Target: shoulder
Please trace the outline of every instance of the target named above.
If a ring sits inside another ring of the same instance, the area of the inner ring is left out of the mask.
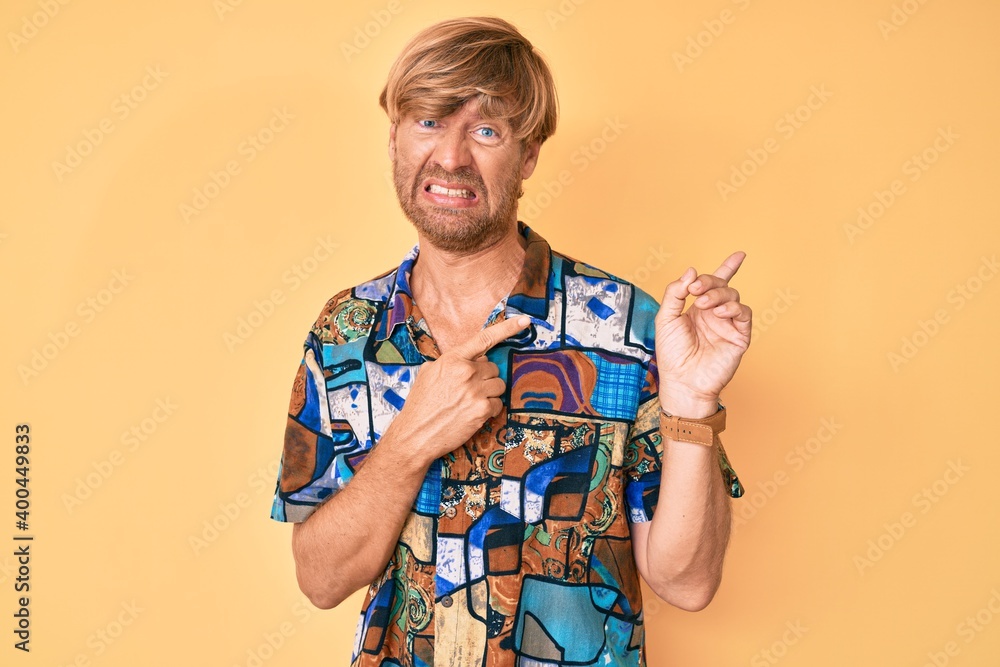
[[[604,269],[553,250],[552,255],[555,289],[564,291],[567,333],[573,336],[585,336],[593,340],[594,333],[602,332],[601,338],[613,347],[627,349],[644,358],[652,353],[655,337],[655,317],[660,307],[659,301],[639,286]],[[588,335],[583,328],[591,329],[595,332]]]
[[[311,332],[321,344],[336,345],[350,343],[369,335],[379,312],[384,309],[393,289],[397,268],[393,268],[359,284],[344,289],[336,293],[326,302],[312,326]]]

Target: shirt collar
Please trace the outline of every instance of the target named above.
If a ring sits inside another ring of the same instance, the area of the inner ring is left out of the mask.
[[[543,320],[547,319],[549,305],[551,254],[550,247],[546,240],[526,224],[518,220],[518,231],[527,241],[523,265],[517,281],[509,294],[498,305],[503,304],[504,320],[523,313]],[[409,250],[396,270],[392,289],[388,296],[385,308],[373,334],[377,342],[389,338],[396,339],[400,332],[396,329],[402,324],[408,331],[411,343],[419,350],[423,347],[421,339],[427,337],[419,325],[421,318],[418,306],[414,303],[410,286],[411,273],[419,253],[419,242]],[[492,323],[499,318],[499,307],[490,316],[488,323]]]

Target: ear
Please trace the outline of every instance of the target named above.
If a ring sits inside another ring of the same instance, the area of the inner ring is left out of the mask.
[[[541,142],[536,140],[527,143],[523,149],[521,173],[521,178],[526,179],[530,177],[534,170],[538,160]]]
[[[388,154],[391,161],[395,161],[395,151],[396,147],[395,143],[396,131],[396,122],[390,125],[389,136]]]

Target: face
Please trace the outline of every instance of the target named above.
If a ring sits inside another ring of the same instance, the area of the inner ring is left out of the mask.
[[[408,114],[390,128],[389,156],[393,163],[394,185],[403,211],[421,234],[435,247],[453,252],[470,253],[495,243],[516,224],[517,200],[521,193],[521,180],[530,176],[536,163],[539,147],[537,141],[522,147],[521,142],[512,137],[509,125],[503,121],[483,119],[478,112],[478,100],[472,99],[452,115],[442,118],[419,118]]]

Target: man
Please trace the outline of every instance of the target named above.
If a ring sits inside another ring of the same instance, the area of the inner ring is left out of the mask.
[[[331,297],[308,335],[293,389],[272,519],[291,522],[298,585],[317,607],[332,608],[361,587],[367,587],[353,649],[353,665],[645,665],[639,574],[665,600],[688,611],[706,607],[719,586],[730,521],[729,499],[743,493],[718,437],[725,411],[718,399],[750,341],[751,313],[728,283],[745,256],[735,252],[711,275],[690,269],[667,286],[662,304],[624,280],[555,251],[516,215],[521,182],[533,173],[542,143],[556,130],[556,95],[545,62],[514,27],[498,18],[448,20],[419,33],[395,62],[379,101],[390,117],[389,152],[401,207],[418,232],[418,241],[398,267]],[[682,313],[687,295],[699,295],[691,309]]]

